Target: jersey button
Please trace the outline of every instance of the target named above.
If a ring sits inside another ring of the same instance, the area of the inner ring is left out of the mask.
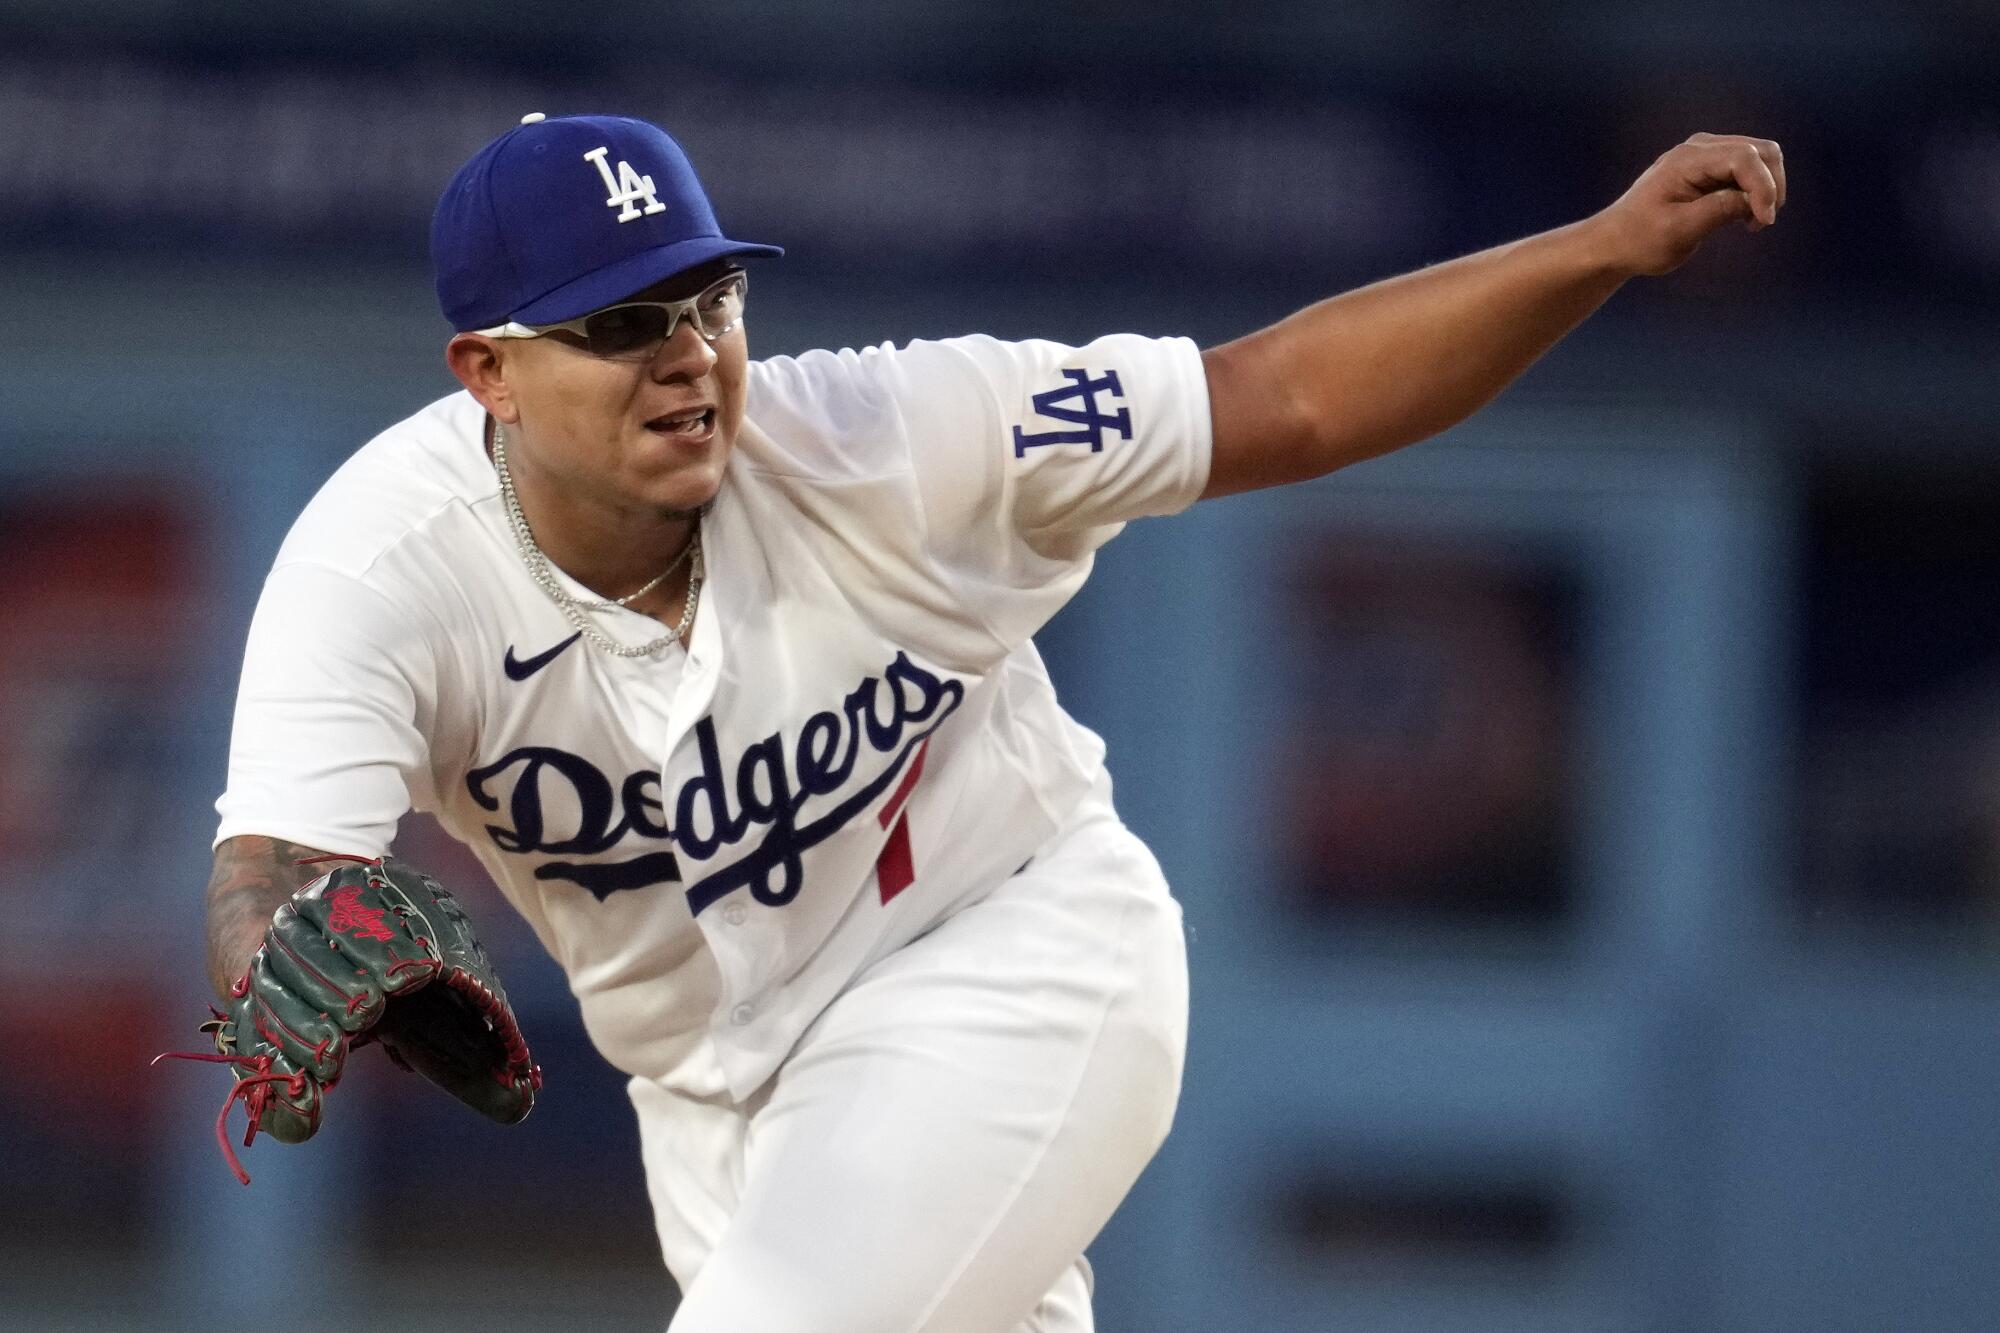
[[[755,1009],[753,1005],[747,1002],[736,1005],[731,1012],[731,1021],[738,1026],[743,1026],[749,1024],[755,1016]]]
[[[747,918],[747,909],[741,902],[733,902],[726,905],[723,914],[724,921],[731,926],[741,926]]]

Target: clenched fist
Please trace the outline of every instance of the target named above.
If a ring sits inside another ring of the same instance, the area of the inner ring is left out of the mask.
[[[1732,221],[1742,221],[1751,232],[1774,224],[1786,198],[1786,177],[1781,148],[1773,141],[1742,136],[1699,133],[1659,157],[1622,196],[1591,220],[1605,233],[1619,267],[1631,275],[1662,275],[1684,263],[1708,235]]]

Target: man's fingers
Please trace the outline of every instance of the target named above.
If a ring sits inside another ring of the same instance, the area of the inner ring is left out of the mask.
[[[1752,232],[1774,224],[1786,200],[1786,183],[1782,149],[1772,140],[1698,133],[1660,156],[1606,212],[1617,224],[1613,230],[1629,243],[1629,272],[1654,275],[1671,272],[1686,260],[1707,236],[1728,223],[1740,221]]]
[[[1746,139],[1697,145],[1683,165],[1684,178],[1690,187],[1704,196],[1723,186],[1723,192],[1739,191],[1749,200],[1751,217],[1759,226],[1768,226],[1776,221],[1779,199],[1776,178],[1759,150]]]
[[[1774,189],[1773,198],[1776,208],[1782,209],[1786,201],[1786,184],[1782,148],[1774,141],[1743,136],[1732,136],[1727,141],[1731,143],[1739,143],[1754,151],[1771,177]]]
[[[1755,215],[1753,203],[1747,194],[1736,188],[1722,188],[1706,192],[1685,207],[1695,210],[1701,219],[1698,235],[1705,235],[1731,222],[1742,221],[1754,228],[1763,225]]]
[[[1768,140],[1752,140],[1760,156],[1771,173],[1776,187],[1776,201],[1778,208],[1782,209],[1786,201],[1786,178],[1782,150],[1776,142]]]
[[[1732,183],[1748,197],[1755,219],[1766,227],[1776,222],[1778,195],[1775,177],[1757,149],[1748,143],[1729,145],[1724,166]]]
[[[1687,145],[1704,151],[1691,155],[1691,185],[1732,185],[1750,198],[1754,220],[1761,226],[1773,225],[1786,196],[1782,148],[1774,141],[1743,136],[1724,136],[1698,132],[1689,139]]]

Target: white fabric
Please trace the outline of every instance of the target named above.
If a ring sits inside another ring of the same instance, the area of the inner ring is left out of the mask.
[[[775,359],[751,365],[748,419],[703,537],[709,572],[691,651],[620,660],[577,642],[522,682],[501,671],[504,655],[531,660],[573,632],[520,564],[483,443],[484,413],[468,395],[453,394],[384,433],[346,463],[308,506],[281,549],[249,634],[218,839],[254,832],[340,853],[381,854],[406,806],[430,811],[472,849],[566,971],[596,1045],[618,1068],[698,1094],[745,1096],[768,1078],[800,1032],[856,974],[1019,866],[1084,795],[1102,765],[1102,743],[1062,712],[1029,637],[1083,582],[1094,550],[1127,518],[1185,508],[1205,484],[1209,444],[1205,381],[1193,343],[1113,335],[1080,348],[975,338]],[[1015,450],[1012,432],[1065,428],[1034,410],[1033,395],[1064,386],[1064,368],[1118,374],[1133,438]],[[890,830],[877,817],[934,728],[906,813],[917,881],[884,905],[873,872]],[[658,622],[624,611],[600,620],[630,642],[657,635]],[[620,862],[631,886],[597,896],[578,884]],[[791,817],[747,819],[742,796],[770,808],[777,782]],[[786,859],[785,833],[820,839]]]
[[[1082,584],[1096,548],[1131,518],[1184,509],[1206,484],[1211,433],[1202,363],[1192,342],[1113,335],[1080,348],[975,338],[772,359],[749,366],[748,417],[702,535],[708,570],[691,647],[620,660],[582,643],[521,564],[484,448],[485,414],[467,394],[448,396],[375,438],[337,471],[296,522],[270,574],[249,635],[217,840],[258,833],[333,852],[380,855],[407,807],[429,811],[472,850],[566,972],[591,1037],[608,1060],[682,1107],[738,1105],[760,1093],[808,1027],[860,979],[895,972],[919,935],[956,940],[997,915],[970,911],[1092,802],[1104,747],[1062,711],[1030,637]],[[657,637],[658,621],[617,610],[598,623],[628,643]],[[891,895],[888,866],[904,836],[915,880]],[[1049,1032],[1052,1061],[1080,1051],[1059,1024]],[[1105,1215],[1125,1187],[1104,1187]]]
[[[1088,1333],[1091,1324],[1083,1249],[1110,1216],[1166,1133],[1178,1091],[1185,1042],[1186,966],[1180,914],[1151,855],[1112,813],[1107,785],[1021,874],[860,975],[808,1029],[776,1077],[746,1106],[687,1099],[644,1079],[631,1082],[664,1255],[687,1295],[671,1333],[764,1333],[782,1328],[845,1333]]]

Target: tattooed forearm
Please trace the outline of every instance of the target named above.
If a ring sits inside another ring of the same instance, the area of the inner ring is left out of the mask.
[[[223,841],[216,849],[212,874],[206,890],[207,918],[207,963],[210,980],[218,996],[226,997],[230,986],[245,973],[252,955],[262,943],[273,912],[299,888],[315,879],[321,868],[296,865],[299,860],[325,855],[317,850],[286,841],[258,836],[240,836]]]

